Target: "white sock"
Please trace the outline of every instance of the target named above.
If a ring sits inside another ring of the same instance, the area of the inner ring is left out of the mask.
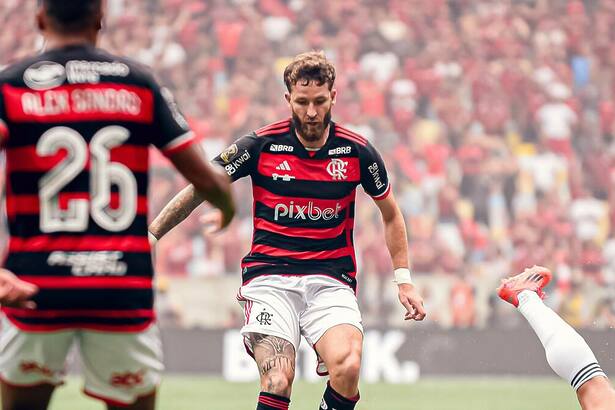
[[[599,376],[607,377],[599,365],[592,351],[585,341],[576,331],[551,309],[545,305],[537,294],[532,291],[527,290],[520,292],[518,297],[519,301],[518,309],[527,320],[537,335],[545,349],[547,361],[556,374],[569,382],[575,391],[590,379]]]

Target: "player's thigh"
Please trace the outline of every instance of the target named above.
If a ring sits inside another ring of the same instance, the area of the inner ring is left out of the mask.
[[[317,374],[326,375],[330,366],[348,357],[360,358],[362,350],[363,329],[361,316],[356,297],[351,288],[332,279],[326,278],[315,278],[310,284],[308,294],[308,307],[301,316],[300,321],[302,333],[306,339],[315,349],[318,355],[319,361],[317,369]]]
[[[10,386],[29,387],[44,384],[57,385],[62,384],[66,373],[65,364],[67,355],[75,338],[75,332],[70,330],[49,332],[26,332],[16,328],[8,319],[3,318],[1,323],[0,342],[0,379]]]
[[[0,373],[2,401],[2,408],[6,410],[27,409],[45,409],[56,386],[62,383],[66,373],[65,368],[66,357],[74,339],[74,331],[60,331],[44,333],[36,332],[25,332],[18,329],[7,319],[3,317],[1,326],[0,339]]]
[[[121,333],[86,331],[81,332],[79,340],[80,353],[82,361],[85,381],[84,390],[86,394],[104,401],[110,406],[140,409],[149,407],[130,407],[139,405],[148,401],[159,385],[164,367],[162,359],[162,346],[158,326],[153,325],[141,332],[129,333]]]
[[[302,333],[312,346],[316,346],[327,332],[342,332],[349,335],[358,340],[362,340],[363,326],[356,296],[351,288],[333,279],[325,278],[316,278],[310,283],[307,296],[309,305],[300,316],[300,325]],[[344,345],[338,341],[338,345]]]
[[[254,335],[266,335],[288,341],[296,352],[299,347],[301,335],[299,316],[305,307],[300,293],[292,290],[298,278],[268,277],[261,277],[254,280],[247,285],[241,287],[237,298],[244,307],[245,323],[241,330],[248,352],[254,357]]]

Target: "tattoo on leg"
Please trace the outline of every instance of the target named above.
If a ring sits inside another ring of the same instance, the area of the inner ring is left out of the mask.
[[[291,371],[294,375],[295,367],[295,353],[293,345],[286,340],[274,336],[259,334],[251,334],[250,339],[252,344],[252,348],[255,353],[260,374],[264,375],[273,369],[277,369],[286,372]],[[257,350],[259,351],[257,355]]]

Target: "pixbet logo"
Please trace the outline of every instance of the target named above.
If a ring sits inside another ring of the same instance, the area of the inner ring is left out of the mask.
[[[335,208],[326,208],[322,209],[318,207],[311,201],[306,205],[302,206],[294,203],[294,201],[290,201],[290,205],[282,204],[276,204],[274,211],[274,220],[277,221],[282,217],[286,217],[290,219],[299,219],[316,221],[322,219],[326,221],[334,218],[338,218],[339,212],[342,208],[340,204],[337,202]]]

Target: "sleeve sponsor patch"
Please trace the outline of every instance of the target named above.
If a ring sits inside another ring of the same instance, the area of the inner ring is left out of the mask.
[[[232,144],[232,145],[225,149],[220,155],[221,160],[226,164],[230,163],[235,157],[236,156],[238,152],[238,148],[237,144]]]

